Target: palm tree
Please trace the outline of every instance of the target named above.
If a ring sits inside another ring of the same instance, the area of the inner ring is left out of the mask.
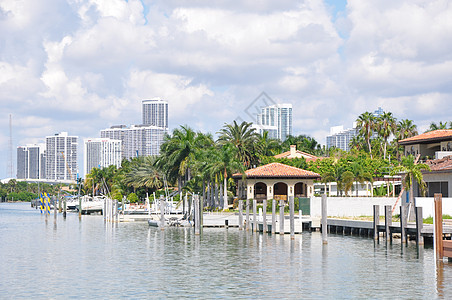
[[[130,170],[125,177],[125,181],[126,185],[131,186],[135,188],[145,188],[146,192],[150,189],[158,189],[163,186],[162,180],[162,176],[158,170],[156,166],[156,158],[151,156],[145,157],[140,157],[135,160]]]
[[[447,126],[448,122],[447,121],[443,123],[444,122],[440,121],[439,124],[434,123],[436,122],[431,122],[430,125],[429,129],[426,132],[437,130],[444,129],[448,129]]]
[[[372,152],[370,140],[374,131],[376,126],[375,119],[374,115],[373,114],[369,112],[364,112],[366,113],[361,114],[356,121],[357,121],[357,128],[361,134],[365,137],[368,147],[369,152],[372,159]]]
[[[388,142],[388,138],[395,132],[396,128],[396,120],[393,116],[391,112],[384,112],[378,119],[378,121],[377,126],[379,135],[383,138],[384,142],[384,159],[386,159],[387,146]]]
[[[207,147],[213,144],[212,136],[199,133],[195,133],[192,129],[187,126],[181,126],[181,129],[174,129],[172,136],[166,136],[165,140],[160,149],[161,154],[157,165],[160,170],[165,170],[168,179],[172,181],[178,180],[179,190],[182,190],[182,180],[184,184],[190,180],[191,176],[191,169],[195,161],[195,154],[198,148]]]
[[[354,180],[354,174],[350,171],[346,171],[341,174],[341,184],[345,192],[345,195],[348,196],[348,193],[352,188]]]
[[[225,144],[220,146],[218,150],[214,152],[210,163],[208,168],[211,173],[212,174],[216,175],[218,179],[223,179],[223,198],[223,210],[228,209],[227,194],[227,178],[234,172],[241,171],[243,174],[244,170],[244,167],[242,163],[237,160],[236,149],[230,144]]]
[[[419,186],[422,193],[426,192],[425,191],[426,185],[423,179],[422,170],[430,171],[430,167],[424,163],[416,163],[414,155],[408,155],[410,156],[403,157],[400,165],[394,168],[390,175],[394,175],[400,173],[404,174],[402,184],[406,191],[410,190],[409,191],[409,202],[411,205],[411,210],[410,215],[414,218],[414,207],[415,207],[413,191],[413,186],[414,182],[417,182]]]
[[[218,140],[219,144],[223,145],[227,143],[231,143],[237,151],[237,156],[240,161],[248,168],[252,166],[252,164],[256,162],[257,158],[255,151],[255,145],[258,139],[258,135],[252,127],[252,123],[250,123],[243,121],[240,125],[235,121],[231,124],[225,124],[222,129],[218,132],[220,135]]]
[[[264,156],[272,156],[278,154],[278,153],[281,149],[281,143],[280,141],[276,139],[272,139],[268,137],[268,131],[264,131],[262,135],[258,137],[257,145],[257,149],[258,149],[260,154]]]

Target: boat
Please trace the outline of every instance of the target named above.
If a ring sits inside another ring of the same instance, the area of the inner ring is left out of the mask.
[[[98,213],[102,213],[104,205],[106,198],[105,196],[95,196],[94,198],[90,196],[81,196],[81,213],[84,214]],[[76,209],[80,212],[80,202],[79,198],[77,202],[75,205]]]

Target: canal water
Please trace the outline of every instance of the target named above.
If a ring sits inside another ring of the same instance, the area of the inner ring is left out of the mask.
[[[32,298],[37,299],[60,298],[190,298],[197,299],[230,298],[265,299],[274,298],[296,299],[305,298],[356,298],[399,299],[452,298],[452,264],[435,265],[431,248],[417,250],[415,244],[404,246],[396,243],[388,246],[383,242],[375,244],[372,239],[333,235],[328,235],[328,245],[323,246],[320,233],[304,233],[291,240],[289,236],[253,234],[235,229],[204,229],[202,236],[195,236],[191,228],[168,228],[164,230],[149,227],[146,223],[104,223],[102,216],[82,216],[81,221],[76,213],[69,213],[65,220],[60,213],[55,221],[53,212],[47,219],[27,203],[1,203],[0,211],[0,298]]]

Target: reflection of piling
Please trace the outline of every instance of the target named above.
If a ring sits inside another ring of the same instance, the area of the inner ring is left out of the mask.
[[[239,205],[238,203],[239,209],[239,230],[243,230],[243,200],[239,200]]]
[[[321,204],[321,212],[322,210],[321,219],[322,238],[322,243],[325,244],[327,244],[327,198],[326,194],[324,194],[322,195]]]
[[[272,220],[271,233],[274,234],[275,234],[276,230],[276,201],[274,198],[272,201]]]
[[[263,201],[263,233],[266,233],[267,231],[267,218],[266,214],[267,206],[267,201],[265,198]]]
[[[289,205],[290,223],[290,235],[291,239],[294,239],[295,229],[294,211],[294,196],[289,196]]]
[[[284,200],[280,200],[280,232],[278,232],[282,235],[284,235],[285,231],[284,233]]]

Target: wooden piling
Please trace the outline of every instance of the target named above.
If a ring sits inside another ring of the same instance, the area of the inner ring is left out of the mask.
[[[327,240],[327,198],[326,194],[323,194],[322,197],[321,204],[321,208],[322,214],[321,218],[322,236],[322,242],[323,244],[327,244],[328,243]]]
[[[239,230],[243,230],[243,200],[239,200],[238,206],[239,208]]]
[[[373,205],[373,223],[374,239],[377,240],[379,239],[379,230],[378,232],[379,218],[380,214],[379,213],[379,205]]]
[[[257,226],[258,225],[257,222],[257,200],[255,199],[253,199],[253,232],[257,232],[258,231]]]
[[[267,206],[267,201],[265,198],[263,201],[263,221],[262,219],[263,223],[263,233],[266,233],[267,231],[267,218],[266,214]]]
[[[250,230],[250,224],[249,207],[249,199],[246,199],[246,219],[245,230],[248,231]]]
[[[290,235],[291,239],[294,239],[295,235],[295,228],[294,211],[294,196],[289,196],[289,204],[290,222]]]
[[[66,198],[64,198],[63,207],[63,218],[66,218],[67,211],[67,207]]]
[[[420,245],[424,245],[424,240],[422,235],[421,232],[423,228],[423,214],[422,207],[415,207],[416,226],[416,242],[418,246]]]
[[[391,205],[385,205],[385,235],[387,243],[389,241],[393,242],[392,241],[392,234],[390,231],[390,226],[392,226],[392,210]]]
[[[284,235],[285,231],[284,233],[284,200],[280,200],[280,228],[279,233],[280,235]]]
[[[443,237],[442,214],[442,194],[435,193],[434,196],[434,210],[433,214],[434,222],[434,248],[435,252],[436,260],[442,260],[443,258]]]
[[[274,199],[272,199],[272,220],[271,233],[274,234],[275,234],[276,230],[276,200]]]
[[[195,214],[195,235],[199,235],[200,233],[200,220],[199,203],[199,197],[198,195],[194,195],[193,198]]]
[[[160,220],[160,226],[161,230],[164,230],[165,225],[165,221],[164,212],[165,203],[163,199],[164,198],[160,198],[160,211],[161,215]]]
[[[406,224],[406,206],[402,204],[400,207],[400,222],[401,240],[401,244],[406,243],[406,230],[405,232]]]

